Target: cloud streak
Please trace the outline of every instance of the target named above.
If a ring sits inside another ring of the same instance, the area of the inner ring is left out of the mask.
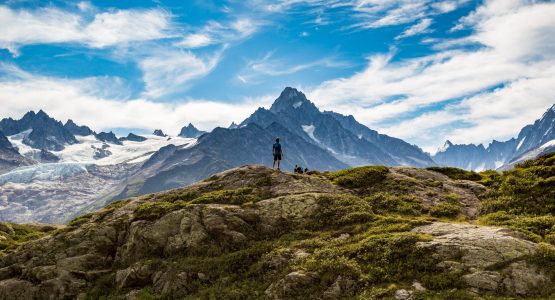
[[[247,117],[260,105],[268,105],[269,99],[245,99],[245,101],[232,104],[210,100],[198,99],[183,99],[177,102],[171,103],[151,101],[145,98],[128,99],[108,98],[96,92],[105,89],[117,89],[117,85],[109,84],[115,80],[100,80],[96,77],[77,80],[65,80],[47,77],[32,75],[12,65],[0,65],[0,73],[9,74],[0,77],[0,95],[3,117],[9,117],[20,118],[26,111],[43,109],[54,117],[64,121],[70,118],[81,124],[86,124],[98,131],[116,128],[129,128],[160,129],[171,134],[177,134],[181,127],[191,122],[203,130],[210,130],[219,125],[228,124],[233,121],[237,122]]]
[[[418,143],[429,149],[441,139],[449,138],[460,143],[484,142],[493,138],[503,139],[516,134],[521,127],[539,117],[543,111],[555,102],[554,94],[555,78],[555,4],[524,1],[489,0],[461,22],[473,29],[473,34],[458,40],[451,40],[451,46],[432,55],[392,62],[395,52],[370,57],[366,68],[353,76],[326,81],[309,92],[310,97],[325,108],[342,110],[347,113],[355,107],[355,116],[364,122],[385,132]],[[479,48],[466,48],[470,44],[478,44]],[[454,106],[448,103],[460,103]]]
[[[168,38],[171,34],[171,17],[167,12],[157,9],[133,10],[120,10],[112,12],[103,12],[94,15],[91,20],[82,15],[50,7],[33,10],[17,10],[4,6],[0,6],[0,25],[3,29],[0,33],[0,47],[10,50],[13,54],[17,54],[19,46],[35,44],[70,43],[83,44],[93,48],[101,48],[129,43]]]

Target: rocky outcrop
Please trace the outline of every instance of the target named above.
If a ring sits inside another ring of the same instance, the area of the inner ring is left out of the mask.
[[[441,223],[434,223],[413,229],[414,232],[429,234],[433,236],[433,241],[420,243],[421,247],[434,248],[436,257],[441,261],[438,265],[451,272],[459,272],[463,273],[462,279],[472,290],[479,294],[486,292],[519,296],[527,296],[535,294],[551,283],[551,279],[546,272],[530,264],[526,259],[540,251],[536,243],[524,239],[522,235],[507,229],[492,227],[463,224]]]
[[[191,138],[197,138],[206,133],[205,131],[201,131],[196,128],[192,123],[187,124],[189,125],[183,127],[180,132],[179,135],[180,137]]]
[[[433,260],[438,276],[456,274],[464,283],[461,288],[476,295],[497,294],[525,297],[542,293],[542,287],[553,287],[547,268],[527,261],[541,250],[538,244],[525,239],[518,233],[502,228],[430,221],[426,218],[413,222],[398,215],[375,215],[364,198],[356,197],[356,191],[340,187],[321,175],[301,175],[276,172],[261,166],[246,166],[220,173],[206,180],[181,189],[138,197],[112,204],[99,211],[73,220],[67,228],[59,229],[53,234],[22,245],[18,251],[0,257],[0,299],[70,299],[112,294],[133,299],[145,291],[173,298],[207,295],[223,285],[230,286],[236,297],[276,299],[305,299],[307,295],[323,299],[354,298],[365,288],[364,277],[356,273],[360,268],[349,259],[372,259],[374,247],[392,250],[391,258],[404,257],[389,246],[425,249],[423,260]],[[426,182],[429,178],[439,182],[451,193],[471,194],[474,187],[466,188],[438,173],[408,169],[395,169],[392,176]],[[400,299],[407,299],[430,288],[422,278],[409,277],[395,283],[400,286],[388,295]],[[353,245],[353,250],[333,254],[331,258],[343,256],[341,261],[320,260],[322,248],[329,245]],[[250,274],[251,281],[233,282],[235,273]],[[336,205],[358,205],[357,211],[344,206],[336,213],[330,212]],[[13,232],[11,225],[0,223],[0,232]],[[383,235],[371,226],[384,223]],[[391,271],[389,280],[404,277]],[[366,242],[375,245],[370,248],[363,247]],[[378,232],[367,237],[365,231]],[[249,190],[249,195],[236,192]],[[413,270],[402,270],[411,275]],[[209,292],[200,287],[211,287]],[[337,269],[344,273],[331,273]]]

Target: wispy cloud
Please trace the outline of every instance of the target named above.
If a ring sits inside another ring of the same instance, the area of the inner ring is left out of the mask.
[[[79,43],[95,48],[100,48],[128,43],[167,38],[171,33],[171,17],[167,12],[157,9],[133,10],[121,10],[110,12],[104,12],[96,14],[92,18],[87,18],[83,15],[74,13],[51,7],[32,10],[21,9],[17,10],[4,6],[0,6],[0,27],[4,29],[0,31],[0,47],[8,49],[16,55],[19,46],[31,44],[67,43]],[[81,5],[82,10],[87,6]]]
[[[144,98],[119,98],[113,96],[121,93],[116,91],[120,87],[117,83],[117,78],[106,79],[93,77],[76,80],[33,75],[12,65],[0,64],[0,99],[2,99],[2,116],[20,118],[26,111],[43,109],[56,118],[62,120],[72,119],[79,123],[88,125],[97,131],[115,128],[140,128],[153,130],[159,128],[171,134],[177,134],[182,126],[190,122],[204,130],[210,130],[216,126],[237,122],[247,117],[260,105],[267,105],[269,100],[264,98],[248,99],[233,104],[217,101],[202,99],[190,99],[184,98],[171,103],[154,101]],[[103,94],[103,90],[112,90],[111,95]]]
[[[460,44],[453,42],[449,48],[427,56],[395,61],[391,59],[396,53],[372,56],[366,69],[350,77],[331,80],[323,83],[307,94],[325,108],[334,108],[346,112],[355,111],[355,115],[363,121],[388,133],[428,146],[440,139],[448,137],[458,142],[481,142],[494,138],[502,139],[515,134],[522,126],[540,116],[541,112],[555,102],[555,47],[555,3],[512,1],[512,6],[503,0],[489,0],[463,22],[474,31],[471,35],[464,38]],[[467,48],[468,43],[475,43],[483,47]],[[493,132],[491,128],[499,128],[495,125],[504,124],[503,128]],[[445,126],[462,122],[457,126]],[[452,102],[459,105],[445,105]]]
[[[347,62],[339,60],[333,56],[323,58],[299,64],[292,64],[283,59],[274,58],[274,52],[272,51],[267,53],[264,57],[247,62],[246,66],[237,77],[242,83],[256,83],[260,77],[277,76],[281,76],[293,74],[317,67],[328,68],[342,68],[350,66]]]
[[[215,44],[222,44],[245,39],[249,37],[259,30],[259,29],[264,23],[261,21],[245,17],[243,18],[238,18],[232,21],[225,23],[215,21],[211,21],[201,28],[193,31],[185,36],[182,40],[176,43],[177,46],[188,48],[199,48]]]
[[[190,51],[182,50],[171,50],[169,51],[163,50],[148,57],[140,61],[139,65],[144,74],[143,79],[146,85],[145,96],[153,98],[157,98],[186,90],[190,87],[191,81],[205,76],[211,72],[217,65],[222,55],[221,51],[217,52],[211,56],[205,57],[201,57]]]
[[[316,8],[311,11],[316,15],[314,23],[318,25],[328,25],[330,18],[325,15],[333,15],[338,13],[348,12],[352,23],[348,28],[368,29],[412,23],[416,21],[453,11],[471,1],[469,0],[446,0],[442,1],[428,0],[356,0],[283,0],[274,1],[256,0],[251,0],[253,5],[259,7],[263,10],[275,13],[285,13],[300,7],[305,7]]]
[[[400,39],[417,35],[430,32],[432,31],[429,28],[432,23],[432,19],[426,18],[420,21],[407,29],[401,34],[396,37],[396,39]]]

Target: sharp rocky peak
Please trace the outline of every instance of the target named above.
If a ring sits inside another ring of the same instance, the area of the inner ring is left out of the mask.
[[[307,99],[305,94],[292,87],[286,87],[281,93],[279,97],[275,100],[270,109],[274,113],[286,111],[289,111],[293,109],[300,109],[314,111],[318,111],[315,105]]]

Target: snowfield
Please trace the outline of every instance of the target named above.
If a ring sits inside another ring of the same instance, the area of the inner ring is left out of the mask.
[[[77,136],[78,144],[68,145],[61,151],[50,151],[61,160],[55,163],[40,163],[15,169],[0,175],[0,220],[22,223],[29,222],[56,223],[65,223],[81,211],[103,206],[103,199],[110,199],[114,196],[114,192],[122,188],[127,178],[139,170],[143,162],[150,158],[158,149],[171,144],[183,148],[193,147],[197,143],[197,139],[177,137],[163,137],[152,135],[142,135],[148,139],[142,142],[122,141],[123,145],[110,144],[98,140],[92,135],[87,136]],[[18,148],[22,155],[35,159],[39,158],[40,150],[33,149],[22,142],[31,131],[27,131],[8,137],[11,143]],[[109,156],[95,158],[95,152],[100,150]]]
[[[50,151],[60,158],[60,163],[67,163],[71,162],[85,164],[108,165],[113,165],[121,163],[138,163],[146,160],[156,151],[165,146],[172,144],[178,146],[193,147],[196,143],[196,139],[191,138],[173,137],[162,137],[154,135],[141,135],[148,139],[142,142],[127,141],[123,141],[123,145],[109,144],[98,140],[92,135],[87,136],[75,136],[80,143],[72,145],[66,145],[64,150],[60,151]],[[25,132],[16,135],[10,136],[9,139],[12,144],[17,147],[22,155],[29,157],[35,157],[41,150],[34,149],[22,142],[25,137],[30,132]],[[111,153],[109,156],[98,159],[93,158],[97,149],[103,149],[103,147]]]

